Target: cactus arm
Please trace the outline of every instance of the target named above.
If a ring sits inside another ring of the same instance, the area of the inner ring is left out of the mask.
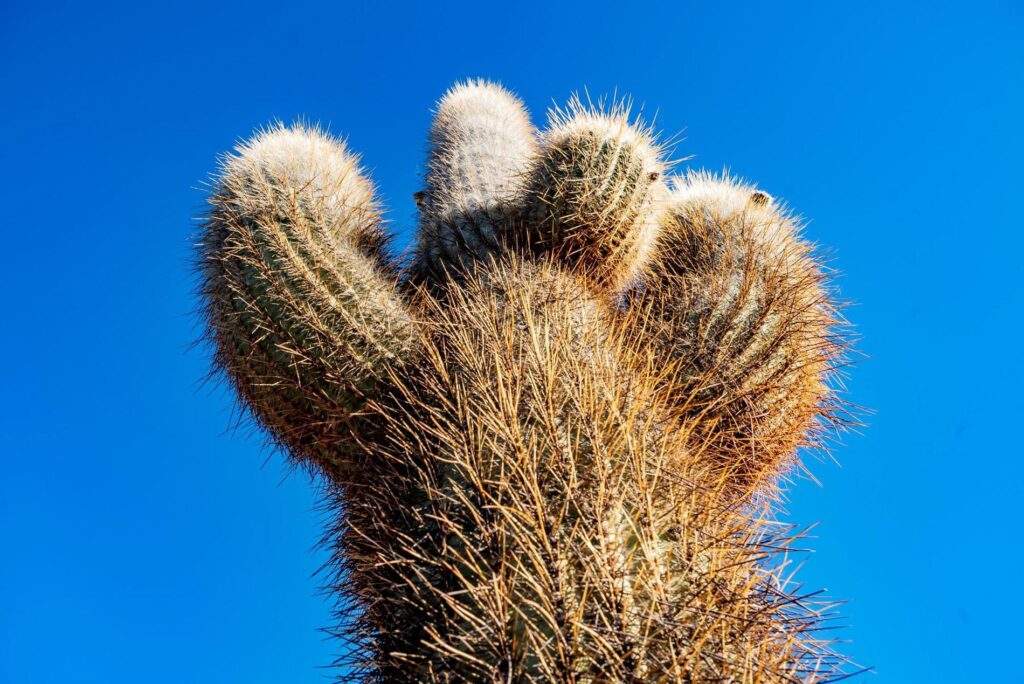
[[[658,230],[658,211],[665,189],[661,177],[665,167],[660,150],[650,130],[629,120],[629,111],[622,105],[603,112],[583,105],[574,98],[566,109],[554,109],[549,114],[549,127],[543,136],[540,154],[529,184],[527,197],[528,217],[521,225],[520,241],[536,251],[553,253],[572,270],[582,272],[612,294],[618,294],[642,273],[648,261]]]
[[[343,465],[347,422],[393,365],[400,363],[414,342],[412,319],[395,291],[394,276],[384,271],[384,235],[372,185],[361,175],[357,160],[346,148],[317,129],[300,126],[288,128],[278,126],[257,134],[223,162],[201,244],[201,269],[209,332],[216,345],[215,362],[224,370],[255,417],[297,458],[339,475]]]
[[[833,399],[826,380],[841,351],[834,330],[839,316],[829,299],[823,272],[809,245],[799,237],[799,224],[785,208],[766,194],[733,179],[692,172],[676,182],[663,217],[657,255],[651,272],[634,304],[648,307],[654,320],[655,343],[682,366],[678,400],[686,412],[701,419],[695,436],[705,442],[740,488],[771,493],[780,474],[793,464],[796,447],[814,441],[824,420],[831,415]]]
[[[448,273],[457,273],[473,262],[497,253],[523,184],[536,153],[536,132],[522,103],[501,86],[483,81],[469,81],[452,87],[439,101],[430,131],[425,191],[416,194],[421,220],[412,277],[428,282],[442,281]]]

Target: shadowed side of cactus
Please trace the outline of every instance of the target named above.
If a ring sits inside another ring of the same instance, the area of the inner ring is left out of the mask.
[[[826,648],[811,636],[817,617],[789,595],[779,575],[761,565],[764,555],[786,545],[741,511],[722,504],[720,487],[698,453],[683,459],[692,425],[667,422],[664,392],[672,371],[614,322],[586,282],[549,263],[508,260],[478,270],[436,310],[423,364],[395,379],[395,394],[373,405],[384,427],[369,457],[369,475],[340,502],[348,518],[338,529],[339,590],[356,609],[347,635],[356,646],[346,664],[363,681],[536,681],[540,682],[655,681],[789,681],[828,672],[834,664]]]
[[[663,218],[657,258],[639,299],[651,306],[656,342],[680,364],[681,381],[677,400],[696,421],[698,437],[742,488],[772,492],[777,478],[793,461],[797,446],[814,441],[822,421],[830,416],[833,400],[826,381],[842,347],[834,332],[838,316],[828,297],[823,272],[809,245],[798,237],[798,222],[770,196],[731,178],[693,172],[677,181]]]
[[[661,176],[664,170],[661,152],[650,130],[630,122],[628,109],[619,105],[606,112],[588,107],[573,99],[567,108],[549,113],[549,129],[543,134],[541,149],[525,198],[526,218],[519,226],[519,240],[535,251],[552,253],[574,270],[583,272],[616,295],[643,271],[656,238],[658,207],[666,192]]]
[[[496,254],[536,153],[536,132],[522,103],[501,86],[483,81],[470,81],[452,87],[440,100],[431,126],[425,190],[416,194],[421,218],[413,272],[414,279],[438,282],[449,272],[458,272],[473,261]]]
[[[370,182],[361,174],[357,159],[340,143],[314,128],[299,125],[289,128],[278,126],[259,133],[222,162],[200,248],[200,265],[209,333],[216,343],[216,363],[225,370],[249,409],[292,454],[340,474],[346,450],[346,423],[391,367],[408,355],[415,338],[412,321],[395,289],[396,276],[387,270],[380,214]]]

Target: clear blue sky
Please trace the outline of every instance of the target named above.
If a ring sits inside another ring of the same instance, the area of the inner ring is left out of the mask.
[[[415,5],[340,8],[294,2],[205,3],[171,10],[129,5],[5,2],[0,9],[0,185],[5,263],[1,270],[3,391],[0,395],[0,682],[323,682],[334,647],[316,631],[330,619],[313,574],[325,556],[314,547],[321,530],[313,489],[250,431],[230,433],[231,396],[199,385],[208,356],[188,346],[196,335],[189,246],[216,154],[267,121],[304,116],[348,137],[378,180],[403,243],[415,219],[411,194],[419,187],[430,106],[452,80],[474,75],[499,80],[522,95],[538,118],[552,99],[563,101],[574,89],[632,94],[668,133],[686,136],[675,153],[711,170],[728,167],[786,199],[811,220],[807,234],[830,249],[865,355],[851,371],[846,398],[876,411],[863,433],[846,436],[831,461],[811,463],[821,486],[805,479],[792,488],[788,518],[805,525],[820,520],[802,579],[844,600],[847,652],[891,682],[1020,681],[1021,552],[1018,518],[1021,498],[1022,266],[1024,7],[1007,2],[724,4],[718,9],[678,2],[626,9],[626,3]]]

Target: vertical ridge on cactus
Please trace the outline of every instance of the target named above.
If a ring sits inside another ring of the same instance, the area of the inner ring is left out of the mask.
[[[760,505],[801,446],[812,441],[834,400],[826,382],[841,350],[833,331],[837,317],[819,265],[790,214],[768,195],[727,177],[690,173],[668,190],[662,153],[653,131],[631,120],[624,105],[604,110],[573,102],[551,114],[547,132],[536,134],[520,101],[498,85],[470,80],[445,94],[434,118],[415,258],[404,273],[390,264],[375,190],[346,146],[314,128],[277,126],[255,135],[222,163],[200,247],[202,290],[216,360],[255,417],[297,461],[319,467],[336,514],[330,533],[344,677],[354,681],[693,682],[816,682],[843,675],[847,662],[816,634],[828,615],[786,579],[786,556],[795,535],[767,518],[771,508]]]
[[[209,328],[217,344],[217,362],[226,372],[253,413],[272,435],[299,457],[337,468],[337,448],[343,440],[345,419],[358,410],[387,366],[401,361],[413,341],[411,318],[395,292],[394,277],[383,269],[385,237],[371,183],[362,176],[356,160],[341,143],[310,127],[276,127],[260,133],[224,161],[213,197],[201,249],[201,265]]]
[[[652,313],[661,323],[657,337],[669,355],[681,362],[685,382],[679,394],[689,413],[702,416],[701,439],[707,440],[743,487],[771,490],[776,479],[791,463],[797,446],[814,440],[822,420],[829,419],[833,398],[826,380],[840,354],[841,345],[833,331],[838,315],[828,298],[823,273],[808,244],[799,238],[797,221],[769,195],[729,177],[692,172],[676,181],[663,220],[658,253],[645,297],[654,303]]]
[[[458,271],[471,262],[497,253],[515,201],[518,197],[536,153],[536,133],[523,104],[507,90],[495,84],[480,80],[471,80],[451,88],[439,102],[429,134],[430,148],[427,165],[426,189],[416,195],[421,217],[415,269],[421,279],[442,280],[446,271]]]

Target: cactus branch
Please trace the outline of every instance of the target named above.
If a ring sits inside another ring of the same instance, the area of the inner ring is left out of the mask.
[[[536,153],[536,134],[523,104],[503,87],[483,81],[470,81],[452,87],[439,102],[429,135],[430,148],[427,166],[426,189],[415,196],[420,212],[420,225],[413,277],[429,282],[441,281],[448,273],[457,273],[476,260],[497,254],[518,197]]]
[[[395,291],[394,276],[385,272],[384,236],[372,186],[361,174],[356,159],[341,144],[314,128],[277,126],[258,134],[223,161],[201,245],[201,264],[209,330],[216,343],[217,359],[254,415],[297,457],[336,472],[342,467],[347,422],[391,365],[402,362],[414,339],[411,317]]]
[[[613,293],[620,292],[643,272],[656,239],[660,204],[666,192],[661,178],[665,165],[661,158],[662,153],[649,129],[631,122],[626,105],[617,105],[605,111],[584,105],[574,98],[566,109],[555,109],[549,115],[549,128],[543,136],[541,151],[527,191],[527,218],[519,224],[522,232],[519,239],[535,251],[554,253],[573,270],[583,273]]]
[[[676,181],[663,219],[657,259],[636,305],[651,307],[658,345],[682,365],[678,403],[692,416],[700,416],[698,435],[742,489],[771,493],[778,478],[794,462],[795,447],[815,441],[823,421],[829,420],[834,402],[826,380],[840,355],[842,344],[834,332],[839,316],[829,300],[823,272],[809,245],[798,237],[798,222],[772,197],[732,178],[693,172]]]

